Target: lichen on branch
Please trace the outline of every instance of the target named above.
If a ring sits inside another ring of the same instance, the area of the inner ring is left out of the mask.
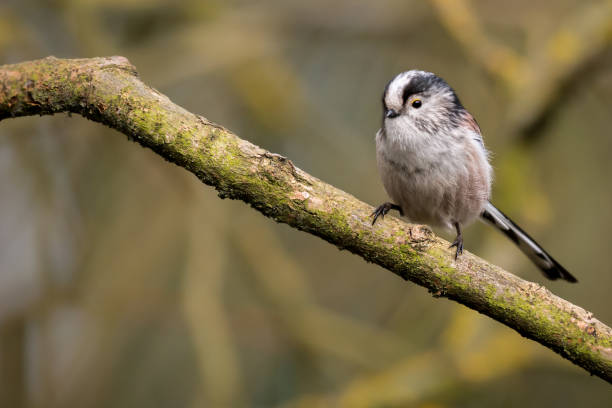
[[[45,59],[0,67],[0,120],[19,116],[52,114],[62,112],[75,113],[118,130],[137,142],[196,175],[204,183],[214,187],[222,198],[240,199],[270,218],[320,237],[341,249],[345,249],[385,268],[403,278],[425,287],[436,297],[445,297],[463,304],[512,328],[527,338],[533,339],[595,375],[612,383],[612,330],[583,309],[556,296],[540,285],[525,281],[469,253],[455,261],[448,250],[449,243],[437,237],[426,227],[408,224],[391,216],[375,226],[370,225],[371,206],[295,167],[289,159],[272,153],[241,139],[225,128],[180,107],[139,79],[134,67],[123,57],[66,60],[49,57]]]

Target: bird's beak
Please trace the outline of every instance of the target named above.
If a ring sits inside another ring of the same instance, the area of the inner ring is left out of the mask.
[[[388,118],[394,118],[400,115],[399,114],[399,113],[393,109],[387,109],[385,112],[385,117]]]

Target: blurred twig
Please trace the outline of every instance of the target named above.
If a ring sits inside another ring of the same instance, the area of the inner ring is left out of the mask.
[[[372,207],[298,169],[286,158],[269,152],[239,138],[227,130],[174,104],[166,97],[140,81],[133,66],[123,57],[65,60],[50,58],[0,67],[0,119],[29,115],[74,112],[119,130],[135,141],[193,173],[205,183],[214,186],[223,198],[241,199],[268,217],[320,237],[342,249],[346,249],[430,290],[435,296],[448,297],[507,325],[526,337],[533,339],[608,382],[612,382],[612,330],[583,309],[556,296],[540,285],[525,281],[485,261],[467,253],[455,263],[447,248],[449,243],[434,236],[427,227],[412,226],[391,217],[376,227],[369,225]]]
[[[499,330],[488,336],[481,337],[477,348],[471,350],[459,346],[444,352],[445,345],[439,345],[419,355],[400,360],[377,373],[364,375],[349,383],[337,392],[303,396],[282,405],[281,408],[324,407],[348,407],[352,408],[386,406],[392,407],[419,406],[419,402],[423,402],[454,388],[464,389],[470,385],[479,386],[503,377],[525,363],[533,354],[529,348],[521,347],[521,340],[516,336],[511,336],[508,330]],[[457,375],[449,367],[457,369]]]
[[[496,40],[486,33],[468,0],[430,0],[439,15],[441,22],[451,34],[467,52],[491,74],[501,79],[511,89],[521,86],[520,82],[525,79],[520,75],[524,71],[525,59],[511,48]]]
[[[190,215],[186,233],[190,236],[187,253],[183,289],[183,308],[186,322],[193,337],[202,387],[198,387],[198,391],[193,407],[209,406],[226,407],[243,406],[245,401],[240,401],[244,396],[237,354],[223,301],[225,251],[220,243],[223,229],[219,227],[225,218],[217,210],[214,218],[201,208],[207,208],[200,198],[188,209]]]
[[[538,41],[523,54],[495,39],[491,34],[487,33],[469,0],[430,0],[443,25],[472,58],[485,68],[491,75],[501,80],[510,95],[509,122],[509,134],[520,133],[526,138],[533,138],[539,129],[564,101],[563,95],[574,81],[583,84],[577,76],[590,67],[593,63],[609,47],[612,36],[612,2],[608,0],[587,4],[565,21],[554,26],[559,28],[542,41]]]
[[[372,327],[316,304],[315,296],[295,262],[282,248],[282,244],[266,225],[263,219],[259,221],[252,220],[239,222],[241,231],[235,234],[238,250],[246,257],[253,275],[260,289],[265,295],[275,314],[297,342],[317,351],[322,351],[350,362],[370,368],[381,368],[414,351],[410,346],[398,336],[381,329]],[[258,231],[258,240],[254,242],[251,236],[241,233],[243,229]]]

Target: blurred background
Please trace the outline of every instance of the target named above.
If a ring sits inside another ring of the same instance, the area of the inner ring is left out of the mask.
[[[58,115],[7,120],[0,123],[0,407],[372,407],[611,406],[611,386],[500,324],[445,299],[434,299],[424,290],[319,239],[268,220],[243,203],[219,199],[212,188],[116,132],[78,116]],[[591,311],[603,322],[612,323],[610,244],[612,229],[612,147],[610,106],[612,102],[612,1],[541,1],[313,1],[3,0],[0,4],[0,65],[53,55],[60,57],[125,56],[136,66],[143,81],[161,91],[178,104],[223,125],[256,144],[292,159],[297,166],[373,205],[387,200],[375,166],[374,136],[381,119],[380,99],[384,85],[397,73],[413,67],[433,71],[446,78],[479,122],[496,171],[494,202],[534,236],[581,281],[576,285],[546,281],[535,267],[499,233],[479,223],[467,230],[467,249]]]

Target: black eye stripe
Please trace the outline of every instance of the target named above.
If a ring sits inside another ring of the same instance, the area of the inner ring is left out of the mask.
[[[411,79],[409,83],[404,87],[402,94],[403,104],[405,105],[410,96],[417,94],[422,93],[429,89],[436,81],[436,77],[426,76],[418,76]]]
[[[413,95],[419,92],[417,92],[408,84],[404,89],[402,95],[403,104],[405,105],[409,97]]]

